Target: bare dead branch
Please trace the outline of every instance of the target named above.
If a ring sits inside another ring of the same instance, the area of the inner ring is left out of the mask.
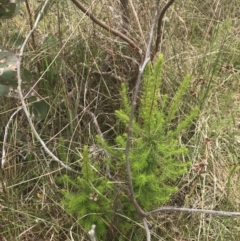
[[[156,215],[162,212],[179,212],[196,213],[200,213],[212,215],[221,216],[236,217],[240,217],[240,212],[236,212],[218,211],[214,210],[200,209],[187,208],[169,207],[162,207],[157,209],[156,209],[146,213],[146,216],[149,216]]]
[[[156,36],[157,36],[155,44],[155,50],[154,55],[158,52],[159,44],[160,46],[161,36],[161,30],[163,18],[165,14],[169,7],[173,4],[175,0],[169,0],[165,6],[164,6],[160,12],[158,19],[157,29],[157,33]]]
[[[136,50],[137,50],[140,56],[142,55],[142,50],[138,47],[136,43],[135,43],[128,37],[122,33],[112,28],[102,21],[97,18],[91,13],[77,0],[71,0],[79,9],[91,19],[98,25],[102,27],[104,29],[119,37],[120,38],[125,41],[132,47]]]
[[[36,138],[40,143],[47,154],[52,157],[53,160],[57,162],[64,168],[68,170],[77,174],[80,174],[80,172],[76,171],[65,164],[57,157],[50,151],[44,142],[39,135],[35,128],[26,105],[23,95],[21,87],[22,82],[21,75],[21,63],[26,45],[30,38],[32,34],[35,30],[36,29],[41,16],[49,0],[46,0],[43,6],[36,19],[32,29],[30,30],[23,43],[20,49],[19,58],[19,60],[17,66],[17,67],[18,87],[17,87],[20,100],[21,100],[22,107],[25,113],[27,119],[29,123],[31,129],[33,133]]]
[[[139,205],[135,197],[133,186],[131,171],[131,168],[129,155],[131,146],[132,130],[132,126],[136,108],[137,104],[137,97],[138,95],[141,82],[143,73],[145,68],[147,64],[150,59],[150,51],[153,38],[153,34],[154,30],[157,20],[159,5],[160,0],[156,0],[156,8],[151,27],[149,37],[146,53],[143,61],[140,65],[139,67],[139,71],[135,87],[134,94],[133,92],[132,106],[129,119],[128,130],[127,140],[125,152],[126,158],[126,167],[128,180],[128,184],[130,192],[130,199],[135,207],[137,212],[140,217],[145,217],[145,213]]]

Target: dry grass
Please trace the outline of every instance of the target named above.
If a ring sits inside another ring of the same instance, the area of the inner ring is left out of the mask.
[[[240,26],[238,17],[240,10],[236,1],[193,1],[189,0],[182,2],[177,1],[165,16],[170,20],[164,22],[161,50],[165,57],[163,92],[170,94],[176,91],[179,83],[187,73],[191,73],[192,77],[191,89],[186,96],[186,102],[182,104],[179,114],[183,113],[192,105],[198,105],[201,109],[201,114],[189,133],[185,133],[178,139],[189,148],[189,155],[183,158],[192,160],[192,166],[187,174],[179,182],[179,191],[172,199],[170,204],[198,208],[206,208],[219,210],[238,211],[240,202],[239,197],[239,157],[240,129],[239,96],[240,84],[239,79],[240,63],[239,59],[240,45],[239,38]],[[75,8],[70,1],[59,1],[59,5],[54,5],[41,22],[35,35],[35,45],[29,43],[24,62],[29,69],[43,76],[39,83],[39,95],[48,98],[50,110],[46,120],[35,123],[37,129],[51,150],[67,163],[77,167],[78,154],[76,150],[84,144],[93,145],[96,132],[90,116],[81,109],[79,105],[87,107],[97,116],[102,131],[108,140],[112,140],[117,130],[114,130],[115,123],[114,110],[120,106],[119,99],[120,80],[128,81],[131,89],[134,85],[134,77],[136,73],[137,54],[123,42],[95,25]],[[76,218],[68,215],[61,205],[61,185],[57,181],[59,176],[67,172],[49,160],[32,136],[23,113],[19,113],[12,123],[9,133],[7,151],[8,165],[0,174],[1,185],[0,194],[1,212],[0,217],[0,240],[72,240],[71,236],[77,240],[87,239],[85,234],[77,222]],[[217,240],[238,240],[239,228],[239,219],[207,216],[166,213],[151,221],[154,240],[202,241]],[[153,8],[149,1],[142,3],[132,2],[138,18],[131,9],[131,23],[129,27],[129,36],[144,47],[141,31],[146,36],[149,30],[150,18]],[[0,38],[4,45],[13,48],[13,39],[20,40],[29,31],[29,24],[26,9],[22,6],[21,14],[12,20],[1,22],[2,34]],[[114,11],[115,1],[93,2],[92,8],[95,14],[113,27],[121,29],[118,22],[119,12]],[[2,102],[0,109],[0,123],[4,127],[17,104],[15,100],[0,97]],[[194,172],[194,166],[204,161],[208,163],[201,173]],[[107,72],[109,57],[112,76],[99,73]],[[31,10],[36,9],[36,1],[29,0]],[[61,33],[58,28],[58,20],[61,19]],[[17,28],[17,39],[12,35]]]

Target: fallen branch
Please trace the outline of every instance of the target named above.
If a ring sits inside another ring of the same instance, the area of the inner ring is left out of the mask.
[[[200,209],[187,208],[169,207],[163,207],[156,209],[146,213],[146,217],[156,215],[162,212],[179,212],[196,213],[200,213],[212,215],[221,216],[236,217],[240,217],[240,212],[236,212],[218,211],[214,210]]]

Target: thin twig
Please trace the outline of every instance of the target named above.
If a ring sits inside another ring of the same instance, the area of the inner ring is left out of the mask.
[[[133,0],[129,0],[130,4],[130,5],[132,9],[133,14],[136,20],[139,31],[144,45],[146,48],[146,43],[143,32],[138,16],[138,15],[132,1]]]
[[[102,28],[115,35],[127,42],[128,44],[138,51],[138,52],[141,57],[142,53],[142,50],[138,47],[136,43],[134,42],[128,37],[122,33],[112,28],[102,21],[97,18],[91,13],[90,13],[88,9],[87,9],[77,0],[71,0],[79,9],[91,19],[98,25],[102,27]]]
[[[158,19],[157,30],[157,36],[155,44],[155,51],[154,55],[158,52],[159,44],[160,46],[161,34],[161,30],[163,18],[165,14],[169,7],[173,4],[175,0],[169,0],[165,6],[164,6],[160,12]]]
[[[72,230],[74,226],[74,224],[73,224],[70,229],[70,233],[71,241],[75,241],[72,234]]]
[[[99,71],[101,72],[97,71],[92,71],[91,74],[94,74],[102,76],[108,76],[116,80],[121,82],[125,82],[125,78],[124,78],[120,76],[118,76],[112,72],[105,72]]]
[[[240,212],[235,212],[219,211],[203,209],[184,208],[173,207],[163,207],[156,209],[148,212],[147,211],[146,216],[149,216],[156,215],[162,212],[179,212],[196,213],[200,213],[212,215],[221,216],[236,217],[240,217]]]
[[[5,130],[3,142],[2,149],[2,159],[1,164],[2,168],[4,168],[6,161],[6,147],[8,132],[9,127],[11,122],[12,122],[13,118],[19,111],[23,109],[22,105],[21,107],[17,108],[17,109],[10,117],[6,126],[5,125]]]
[[[93,112],[90,111],[85,108],[83,107],[85,106],[80,105],[78,106],[84,111],[82,112],[86,112],[89,116],[90,115],[93,121],[95,128],[96,131],[102,140],[103,140],[103,133],[102,133],[100,128],[96,117]]]
[[[28,0],[25,0],[26,8],[29,16],[29,20],[30,28],[31,30],[33,28],[33,24],[32,15],[29,4]],[[31,35],[32,39],[33,48],[35,51],[36,47],[34,34]]]
[[[6,161],[6,147],[8,132],[9,127],[11,122],[12,122],[13,118],[19,111],[23,109],[23,107],[21,106],[19,107],[18,107],[16,111],[13,113],[12,114],[9,119],[7,125],[5,127],[4,137],[3,141],[2,150],[2,157],[1,164],[2,168],[4,168]],[[26,106],[29,106],[33,104],[34,102],[31,103]]]
[[[17,88],[18,90],[19,97],[21,101],[22,107],[25,113],[27,119],[29,123],[31,129],[33,133],[36,138],[40,143],[47,154],[52,157],[54,161],[58,162],[61,166],[68,170],[77,174],[80,174],[80,172],[76,171],[65,164],[57,157],[50,151],[44,142],[39,135],[35,128],[26,105],[23,95],[21,87],[22,82],[21,75],[21,63],[23,56],[24,50],[28,41],[32,34],[35,30],[36,29],[41,16],[43,13],[45,8],[49,1],[50,0],[46,0],[43,6],[36,19],[32,29],[29,32],[24,41],[24,42],[21,47],[19,55],[19,60],[17,66],[18,86]]]
[[[147,241],[151,241],[151,235],[147,222],[147,220],[144,216],[143,221],[146,233]]]
[[[129,0],[120,0],[122,15],[122,31],[120,31],[124,34],[126,34],[128,32],[129,28],[129,11],[128,6]]]
[[[26,7],[29,17],[29,21],[30,29],[34,28],[33,27],[33,17],[32,12],[30,8],[29,2],[28,0],[24,0],[26,5]],[[33,32],[31,36],[32,38],[32,47],[35,52],[37,52],[36,49],[36,45],[35,36]],[[39,75],[40,71],[40,64],[38,60],[37,65],[37,71],[39,72],[37,72]]]
[[[128,130],[127,140],[125,152],[126,158],[126,168],[127,172],[128,182],[130,193],[130,198],[135,207],[138,214],[140,216],[144,217],[145,213],[139,205],[136,199],[135,198],[135,194],[134,194],[132,178],[131,172],[131,168],[129,156],[131,144],[132,133],[132,129],[133,121],[137,104],[137,99],[141,82],[142,76],[145,68],[150,58],[150,50],[153,38],[154,27],[155,27],[157,19],[159,4],[160,0],[156,0],[156,10],[153,19],[149,36],[149,39],[145,56],[143,62],[139,67],[139,71],[135,87],[135,90],[133,95],[132,106],[129,119]]]
[[[57,1],[57,22],[58,32],[59,46],[61,50],[61,55],[60,53],[61,59],[61,66],[60,77],[63,82],[65,89],[65,94],[67,102],[68,109],[71,110],[71,116],[72,114],[72,109],[73,109],[71,104],[69,95],[68,94],[68,88],[67,79],[66,68],[64,58],[65,52],[63,47],[62,32],[61,27],[62,25],[61,20],[62,16],[59,9],[59,1]]]

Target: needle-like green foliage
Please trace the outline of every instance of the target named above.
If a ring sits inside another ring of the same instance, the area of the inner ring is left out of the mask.
[[[198,113],[198,109],[194,107],[190,114],[186,115],[184,119],[179,120],[179,124],[173,125],[172,122],[178,111],[181,102],[190,82],[190,77],[186,76],[171,102],[166,95],[161,94],[163,56],[161,54],[152,69],[150,65],[147,66],[144,75],[142,93],[140,99],[140,105],[138,111],[138,118],[133,120],[133,134],[131,144],[130,152],[131,172],[135,194],[138,202],[144,209],[149,210],[157,207],[168,201],[170,197],[177,189],[176,182],[177,178],[181,177],[187,171],[188,163],[182,163],[181,155],[187,152],[186,148],[179,145],[178,138],[182,131],[190,125]],[[130,103],[127,98],[126,84],[122,84],[122,98],[123,102],[122,109],[116,112],[117,116],[123,123],[127,127],[129,119]],[[115,141],[119,147],[119,151],[123,154],[121,163],[124,163],[125,158],[124,154],[126,143],[126,134],[117,137]]]
[[[82,175],[75,179],[65,175],[61,178],[64,183],[66,187],[62,192],[64,196],[63,204],[66,208],[69,213],[73,214],[77,214],[80,223],[86,231],[90,229],[93,224],[97,224],[97,235],[101,236],[105,235],[107,226],[105,222],[106,218],[111,210],[111,206],[110,205],[111,199],[107,198],[107,194],[112,188],[112,184],[105,178],[100,175],[91,164],[88,152],[88,148],[84,147],[81,162],[82,160]]]
[[[147,65],[143,79],[141,96],[137,114],[133,121],[133,130],[129,155],[131,168],[131,176],[133,181],[134,193],[138,202],[143,209],[149,211],[162,205],[169,200],[170,196],[177,191],[177,179],[186,173],[189,163],[182,161],[182,155],[186,153],[187,149],[179,144],[179,136],[183,130],[190,126],[198,114],[198,109],[195,108],[182,119],[177,117],[179,108],[191,79],[188,75],[183,81],[174,97],[170,100],[167,95],[162,95],[161,92],[163,57],[161,54],[157,61],[153,66]],[[74,193],[64,192],[65,198],[64,204],[66,205],[71,213],[78,213],[79,217],[87,216],[84,219],[88,226],[93,224],[93,221],[99,222],[100,227],[97,226],[97,230],[105,230],[103,222],[90,213],[98,213],[100,218],[105,217],[105,223],[112,219],[111,226],[115,226],[121,233],[127,236],[127,232],[131,230],[131,225],[127,222],[119,221],[119,215],[114,215],[115,212],[132,220],[136,220],[138,218],[126,191],[128,184],[126,170],[125,153],[125,149],[127,141],[127,133],[120,133],[116,136],[114,147],[98,137],[97,136],[98,143],[107,151],[110,156],[104,160],[115,184],[114,189],[107,185],[107,175],[103,176],[98,174],[104,170],[93,171],[86,149],[84,149],[82,163],[82,172],[83,176],[74,182],[78,189]],[[125,84],[122,84],[121,97],[122,95],[122,108],[116,111],[116,115],[123,129],[127,130],[129,121],[129,116],[131,108],[130,100],[127,94],[127,88]],[[93,192],[101,193],[96,201],[89,200],[89,195]],[[112,215],[106,215],[107,211]]]

